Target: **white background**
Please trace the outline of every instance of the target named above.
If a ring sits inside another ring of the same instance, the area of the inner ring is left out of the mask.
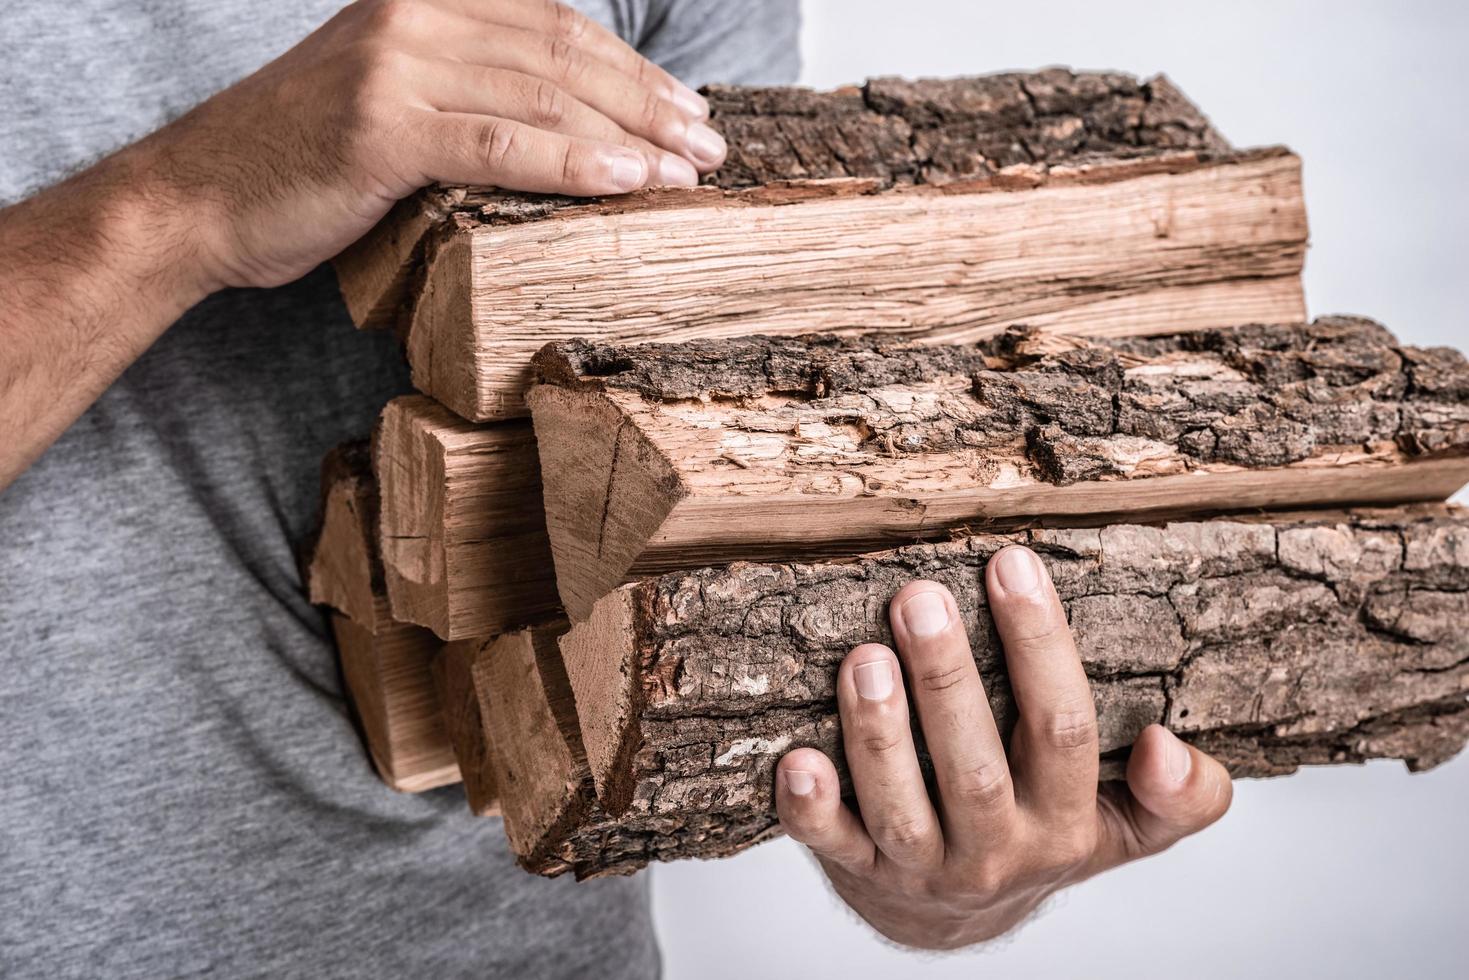
[[[1217,827],[1173,851],[1072,889],[1013,937],[990,947],[942,956],[912,954],[881,942],[838,903],[801,849],[783,840],[723,862],[662,865],[653,872],[656,908],[670,979],[1051,977],[1128,978],[1469,976],[1469,758],[1468,754],[1430,774],[1411,776],[1397,763],[1307,771],[1285,779],[1238,783],[1234,808]],[[1469,284],[1469,89],[1465,75],[1469,6],[1457,3],[1271,2],[1151,3],[990,0],[805,0],[805,82],[825,88],[879,74],[952,75],[1058,65],[1169,74],[1238,146],[1285,142],[1303,156],[1312,239],[1305,278],[1311,313],[1354,312],[1378,317],[1407,342],[1469,346],[1465,286]]]

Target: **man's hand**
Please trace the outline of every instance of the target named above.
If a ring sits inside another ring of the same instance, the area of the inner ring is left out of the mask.
[[[914,581],[894,596],[889,609],[899,655],[876,643],[856,647],[841,666],[837,685],[845,749],[860,816],[842,803],[833,763],[816,749],[798,749],[784,756],[777,771],[777,804],[783,828],[814,851],[840,896],[877,930],[899,943],[931,949],[954,948],[998,936],[1022,921],[1052,892],[1125,862],[1156,853],[1217,820],[1230,805],[1232,784],[1221,764],[1155,725],[1144,730],[1132,748],[1125,785],[1098,787],[1098,741],[1093,699],[1060,603],[1042,562],[1024,547],[1012,546],[993,556],[985,575],[989,604],[1002,642],[1019,716],[1006,755],[951,594],[936,582]],[[931,797],[920,770],[910,726],[905,674],[934,768],[936,791]]]
[[[74,176],[0,213],[0,432],[0,490],[4,489],[188,308],[224,286],[277,286],[298,278],[360,237],[401,198],[432,181],[497,185],[508,189],[581,195],[616,194],[652,184],[691,184],[723,161],[725,143],[707,124],[704,100],[586,17],[550,0],[359,0],[280,58],[158,131]]]
[[[691,185],[724,160],[725,143],[703,120],[709,113],[705,101],[608,31],[570,8],[548,0],[358,0],[285,55],[154,135],[139,148],[162,180],[180,191],[202,236],[200,253],[213,286],[274,286],[293,280],[359,237],[398,200],[431,181],[486,184],[517,190],[582,195],[618,194],[652,184]]]

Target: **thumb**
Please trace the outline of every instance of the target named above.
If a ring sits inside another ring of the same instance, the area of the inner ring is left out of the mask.
[[[1103,833],[1099,856],[1108,867],[1159,852],[1214,823],[1227,811],[1232,799],[1232,784],[1227,771],[1216,759],[1183,742],[1160,725],[1149,725],[1135,741],[1127,766],[1127,792],[1115,792],[1102,800]]]

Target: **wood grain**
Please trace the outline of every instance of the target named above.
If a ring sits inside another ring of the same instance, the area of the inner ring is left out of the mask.
[[[483,420],[523,415],[527,357],[545,339],[672,340],[760,333],[894,331],[924,342],[966,341],[1020,321],[1050,329],[1164,332],[1253,320],[1290,321],[1305,316],[1299,276],[1307,235],[1298,160],[1280,147],[1236,152],[1168,79],[1054,70],[918,82],[884,78],[827,93],[791,88],[711,88],[712,120],[730,144],[726,163],[698,188],[653,189],[619,197],[585,200],[464,187],[435,188],[402,205],[337,263],[344,295],[357,322],[394,323],[405,333],[416,386],[468,419]]]
[[[345,686],[375,769],[390,787],[405,792],[417,792],[460,781],[459,772],[440,715],[440,707],[430,674],[430,664],[442,645],[428,630],[392,619],[377,549],[378,494],[366,441],[345,444],[328,454],[322,467],[322,511],[319,532],[305,550],[303,579],[310,602],[331,607],[331,624],[340,658]]]
[[[1129,745],[1146,724],[1161,723],[1221,760],[1237,776],[1274,776],[1305,766],[1401,757],[1414,771],[1433,767],[1460,751],[1469,735],[1469,641],[1456,625],[1469,615],[1469,517],[1460,509],[1423,505],[1394,510],[1262,515],[1239,519],[981,535],[947,543],[919,545],[836,563],[748,563],[679,572],[628,584],[602,600],[592,618],[558,637],[597,797],[576,838],[579,876],[632,871],[644,860],[723,854],[776,833],[772,770],[783,753],[801,745],[830,753],[845,777],[835,696],[836,671],[845,655],[861,642],[893,643],[884,611],[891,596],[915,577],[941,581],[954,594],[1001,731],[1008,733],[1017,713],[983,590],[984,563],[1005,543],[1024,542],[1040,554],[1058,588],[1090,680],[1098,712],[1103,779],[1121,777]],[[652,854],[633,848],[598,851],[595,843],[635,836],[655,826],[666,846]]]
[[[492,426],[469,424],[426,397],[406,396],[390,402],[383,410],[374,439],[374,465],[382,494],[381,545],[387,592],[393,615],[400,621],[423,625],[445,640],[491,636],[559,612],[543,515],[536,445],[530,425],[520,420]]]
[[[586,618],[594,601],[631,576],[746,558],[834,557],[949,534],[951,530],[1107,523],[1125,515],[1172,516],[1258,508],[1445,499],[1469,480],[1469,365],[1457,351],[1405,348],[1371,321],[1331,317],[1312,324],[1243,328],[1108,342],[1017,332],[973,346],[910,347],[878,339],[768,338],[675,345],[549,345],[538,358],[543,381],[529,395],[541,452],[549,533],[564,607],[575,622]]]

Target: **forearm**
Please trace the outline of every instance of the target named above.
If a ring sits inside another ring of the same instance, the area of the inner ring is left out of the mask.
[[[0,212],[0,433],[0,491],[11,483],[136,359],[186,310],[211,290],[191,237],[187,205],[149,162],[148,141],[127,148],[63,182]]]

